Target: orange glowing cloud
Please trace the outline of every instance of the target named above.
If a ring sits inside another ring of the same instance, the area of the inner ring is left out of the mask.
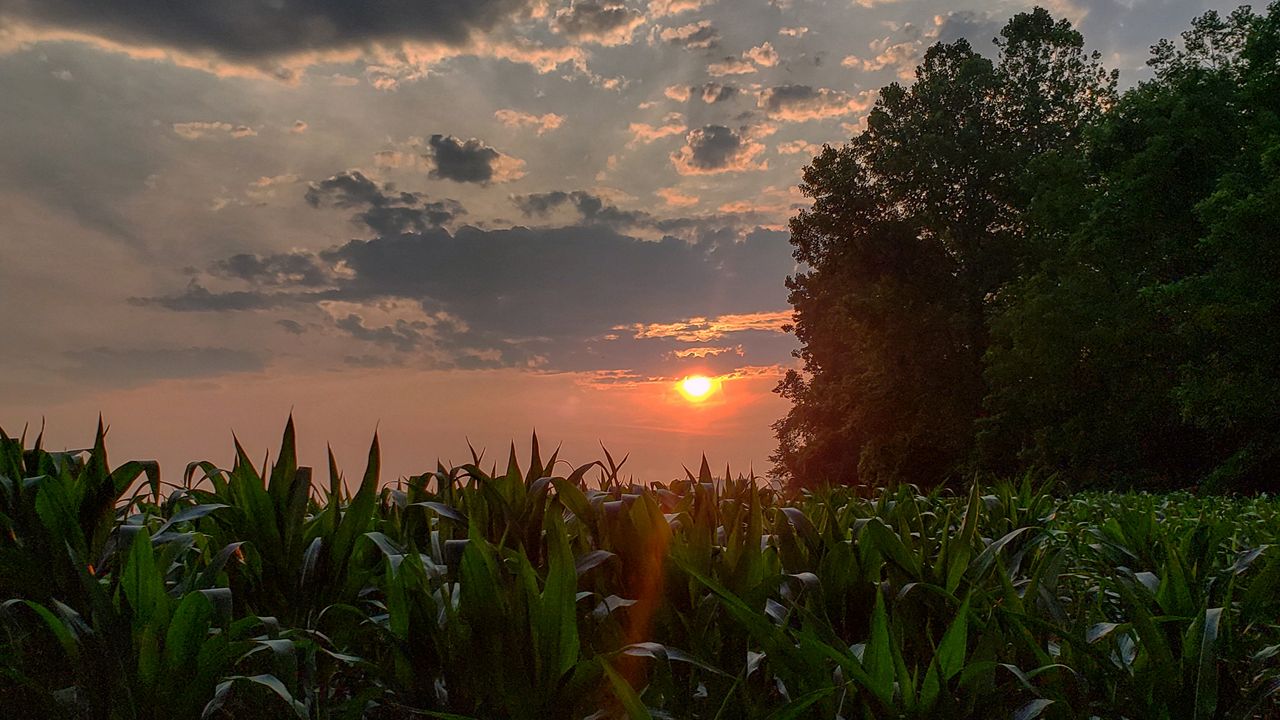
[[[792,311],[780,311],[722,315],[713,318],[695,317],[674,323],[657,323],[616,326],[615,330],[631,332],[635,339],[669,338],[684,342],[704,343],[720,339],[730,333],[748,331],[759,331],[782,332],[782,326],[792,321]]]

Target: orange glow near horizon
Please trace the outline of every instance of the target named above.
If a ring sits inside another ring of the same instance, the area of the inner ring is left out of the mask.
[[[706,400],[717,390],[720,384],[719,380],[702,375],[692,375],[684,378],[677,385],[679,392],[690,402],[698,403]]]

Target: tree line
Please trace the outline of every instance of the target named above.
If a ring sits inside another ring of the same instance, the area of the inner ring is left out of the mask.
[[[928,49],[911,83],[883,87],[862,132],[841,147],[826,146],[805,170],[801,188],[813,203],[791,220],[791,241],[802,271],[787,279],[802,369],[789,371],[776,390],[793,405],[776,425],[775,471],[797,485],[917,483],[925,487],[978,474],[1053,473],[1074,487],[1129,486],[1251,491],[1276,488],[1280,455],[1280,1],[1260,13],[1246,6],[1224,16],[1212,11],[1194,20],[1179,42],[1163,41],[1151,48],[1149,77],[1123,92],[1078,31],[1041,8],[1014,16],[996,38],[995,59],[982,56],[965,39]]]

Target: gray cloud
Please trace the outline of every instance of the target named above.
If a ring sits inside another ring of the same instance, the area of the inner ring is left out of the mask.
[[[546,217],[554,210],[567,204],[573,207],[586,224],[602,224],[618,227],[650,224],[651,218],[648,212],[623,210],[607,202],[599,196],[585,191],[577,190],[572,192],[560,191],[513,196],[511,200],[525,217]]]
[[[619,2],[594,0],[573,0],[570,6],[559,10],[553,20],[555,29],[574,39],[597,42],[608,45],[621,44],[629,40],[632,32],[643,20],[643,13]]]
[[[511,159],[474,137],[464,141],[451,135],[434,134],[428,140],[429,156],[435,165],[430,173],[432,177],[450,180],[461,183],[486,184],[514,179],[503,167],[503,161]]]
[[[841,117],[868,109],[873,101],[873,95],[865,92],[857,95],[851,95],[842,91],[799,84],[789,84],[767,88],[759,94],[758,105],[772,119],[793,122],[827,119]]]
[[[739,94],[739,90],[736,86],[712,82],[708,82],[696,89],[705,103],[712,104],[731,100]]]
[[[137,304],[178,311],[260,310],[287,304],[297,306],[338,304],[366,305],[405,300],[421,306],[430,327],[417,325],[410,319],[373,326],[355,310],[334,315],[335,326],[353,337],[399,350],[418,348],[447,329],[458,345],[475,349],[474,358],[522,366],[534,355],[547,355],[559,367],[582,351],[580,341],[637,323],[673,322],[690,317],[773,310],[785,307],[784,277],[793,267],[786,233],[756,230],[740,241],[716,236],[690,243],[674,237],[648,242],[599,225],[498,230],[465,227],[452,234],[440,228],[422,233],[353,241],[314,254],[314,262],[344,271],[332,273],[332,288],[320,292],[302,284],[283,290],[261,288],[215,293],[196,283],[176,295],[135,300]],[[257,259],[257,266],[273,267],[279,260],[268,255]],[[452,318],[439,323],[429,318]]]
[[[229,311],[245,311],[266,309],[297,301],[300,296],[296,293],[277,293],[258,290],[239,290],[214,293],[209,290],[197,280],[191,280],[182,293],[167,296],[149,297],[129,297],[128,302],[132,305],[143,307],[155,307],[178,312]],[[271,256],[255,260],[267,266],[273,262]]]
[[[740,131],[721,125],[707,125],[690,131],[686,137],[686,145],[671,155],[672,163],[681,174],[691,175],[760,169],[767,167],[764,163],[756,163],[755,158],[764,150],[764,146],[750,138],[746,128]]]
[[[670,27],[662,29],[659,34],[662,40],[672,44],[681,46],[687,49],[710,49],[718,47],[721,39],[718,29],[707,20],[676,27]]]
[[[421,40],[457,46],[465,43],[475,32],[484,32],[528,7],[528,0],[380,0],[376,2],[350,2],[346,0],[243,0],[228,2],[171,2],[160,8],[146,0],[0,0],[0,17],[40,26],[70,29],[129,45],[158,46],[218,55],[236,61],[254,62],[301,52],[356,48],[377,42]]]
[[[741,135],[726,126],[711,125],[694,130],[690,135],[689,146],[692,150],[691,165],[703,169],[714,169],[724,167],[739,153],[743,143]]]
[[[450,199],[430,201],[422,193],[397,191],[391,183],[381,185],[356,170],[349,170],[310,185],[305,195],[305,201],[313,207],[326,206],[359,209],[352,221],[365,225],[378,234],[396,234],[404,232],[421,232],[429,228],[444,225],[467,212],[458,201]]]
[[[240,253],[215,263],[210,270],[211,275],[248,281],[258,285],[281,286],[304,286],[311,287],[325,285],[329,279],[328,272],[308,253],[294,252],[268,256]]]

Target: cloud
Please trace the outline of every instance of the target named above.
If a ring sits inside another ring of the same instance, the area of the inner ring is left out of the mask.
[[[650,0],[648,8],[650,17],[655,19],[663,17],[685,13],[700,9],[715,0]]]
[[[215,277],[245,281],[257,287],[321,287],[330,285],[334,274],[310,252],[289,252],[272,255],[261,255],[241,253],[216,262],[210,267],[209,274]]]
[[[720,38],[718,30],[706,19],[698,22],[676,27],[662,28],[659,36],[663,41],[681,46],[687,49],[708,49],[718,46]]]
[[[640,144],[647,144],[656,140],[685,133],[687,129],[680,113],[669,113],[664,119],[663,124],[658,126],[642,123],[630,123],[628,130],[632,137],[629,146],[634,146]]]
[[[375,153],[374,160],[379,167],[400,168],[414,168],[427,171],[432,178],[483,185],[510,182],[525,176],[523,160],[505,154],[475,138],[464,140],[451,135],[435,134],[424,140],[415,137],[402,144],[399,149]]]
[[[656,190],[655,194],[661,198],[665,204],[669,207],[677,208],[690,207],[698,204],[701,200],[696,196],[682,192],[676,188],[669,187]]]
[[[639,11],[628,7],[622,3],[609,0],[573,0],[570,5],[557,11],[552,22],[553,29],[577,41],[594,43],[606,46],[615,46],[628,43],[637,27],[644,23],[644,15]]]
[[[462,183],[488,184],[492,182],[508,182],[523,177],[523,161],[504,154],[474,138],[463,141],[456,137],[437,134],[427,140],[434,166],[430,176]]]
[[[867,92],[852,96],[842,91],[795,84],[767,88],[758,95],[758,105],[770,118],[790,122],[826,119],[845,116],[868,109],[874,101],[874,94]]]
[[[260,202],[275,196],[277,190],[283,187],[294,184],[300,180],[298,175],[290,173],[273,176],[262,176],[251,182],[245,190],[245,194],[250,198]]]
[[[704,103],[711,104],[727,101],[732,99],[740,94],[740,90],[737,86],[710,81],[698,86],[669,86],[664,89],[664,94],[670,99],[680,102],[685,102],[695,95],[700,98]]]
[[[871,42],[869,46],[875,56],[865,59],[852,55],[842,58],[841,66],[868,71],[877,71],[887,68],[894,69],[897,76],[908,81],[913,75],[923,50],[923,42],[919,40],[912,40],[894,43],[888,36]]]
[[[731,75],[751,74],[756,72],[756,67],[750,60],[728,56],[721,61],[708,65],[707,72],[711,75],[717,77]]]
[[[707,125],[688,132],[685,146],[671,154],[671,160],[677,171],[683,175],[713,174],[767,169],[767,161],[755,162],[758,155],[764,151],[764,145],[752,140],[749,133],[737,131],[721,125]]]
[[[71,39],[97,40],[120,47],[170,49],[195,57],[213,55],[229,63],[264,67],[293,56],[361,49],[375,44],[392,45],[415,41],[454,47],[466,45],[475,35],[484,33],[526,11],[527,0],[452,0],[447,3],[422,3],[409,0],[388,0],[370,3],[352,3],[341,0],[278,0],[271,2],[174,3],[159,12],[146,2],[103,2],[99,0],[42,0],[35,2],[0,0],[0,19],[31,28],[31,33],[44,33]]]
[[[792,27],[784,27],[779,30],[779,35],[787,37],[801,37],[809,32],[809,28],[802,26],[794,26]]]
[[[447,224],[467,212],[459,202],[451,199],[429,200],[422,193],[397,191],[392,184],[380,184],[356,170],[348,170],[316,183],[311,183],[305,195],[306,202],[313,207],[332,207],[358,210],[352,221],[366,226],[379,235],[393,235],[408,232],[420,232]]]
[[[786,155],[801,154],[815,156],[821,151],[821,146],[804,140],[795,140],[778,144],[775,149],[780,154]]]
[[[734,353],[740,356],[744,354],[742,345],[731,347],[705,346],[692,347],[684,349],[675,350],[673,354],[678,358],[707,358],[730,353]]]
[[[778,54],[770,42],[766,41],[760,45],[751,48],[743,52],[740,57],[727,56],[721,61],[708,65],[707,72],[713,76],[739,75],[755,73],[758,67],[769,68],[776,66],[780,59]]]
[[[766,41],[759,46],[754,47],[744,52],[743,57],[750,60],[761,67],[775,67],[780,59],[777,53],[770,42]]]
[[[510,109],[500,109],[493,114],[504,126],[516,128],[523,127],[532,127],[536,129],[539,136],[559,128],[563,124],[564,116],[553,113],[546,113],[541,116]]]
[[[456,367],[465,365],[549,368],[567,370],[632,367],[660,361],[690,337],[721,337],[731,333],[771,329],[775,322],[750,318],[786,305],[782,279],[793,266],[786,234],[755,230],[739,241],[714,237],[691,241],[671,237],[651,242],[620,233],[603,223],[559,227],[492,230],[465,227],[452,234],[442,229],[349,242],[318,252],[294,251],[281,258],[270,254],[220,262],[216,268],[241,267],[242,280],[225,271],[213,277],[221,283],[242,282],[246,288],[213,293],[197,281],[178,294],[131,300],[134,305],[174,311],[267,313],[284,308],[295,323],[305,316],[318,320],[317,334],[335,334],[412,357],[426,365]],[[770,331],[742,339],[749,355],[753,348],[789,343],[788,337]],[[319,268],[324,285],[297,273],[289,280],[293,268]],[[635,328],[624,338],[604,340],[616,328]],[[654,278],[663,278],[663,292],[653,293]],[[282,334],[298,328],[281,326]]]
[[[739,89],[735,86],[722,84],[714,82],[708,82],[697,88],[704,103],[711,104],[727,101],[735,97],[739,94]]]
[[[290,132],[294,134],[301,134],[306,132],[309,128],[309,124],[302,120],[296,120],[290,128]]]
[[[511,200],[525,217],[546,217],[559,208],[567,205],[575,209],[581,221],[587,224],[601,224],[616,227],[634,226],[648,223],[652,217],[644,211],[629,211],[623,210],[604,200],[601,196],[585,191],[577,190],[571,192],[555,191],[512,196]]]
[[[773,186],[765,188],[752,198],[726,202],[719,206],[718,211],[728,214],[755,213],[769,215],[790,215],[796,210],[806,206],[805,198],[796,186],[792,185],[785,188]]]
[[[684,85],[667,86],[664,90],[664,95],[669,99],[679,102],[684,102],[688,101],[691,95],[691,90],[690,86]]]
[[[690,317],[673,323],[643,323],[615,326],[613,330],[630,332],[636,339],[655,338],[672,338],[684,342],[704,343],[721,339],[727,334],[748,331],[756,331],[781,333],[783,325],[793,322],[793,314],[791,310],[738,314],[729,314],[712,317]]]
[[[468,329],[465,323],[445,311],[427,312],[420,302],[401,299],[385,299],[362,303],[337,300],[322,301],[317,304],[337,329],[356,339],[387,347],[399,352],[411,352],[441,341],[461,337]]]
[[[173,123],[172,128],[174,133],[186,140],[194,140],[225,135],[234,138],[239,138],[256,136],[257,132],[253,128],[243,125],[233,125],[229,123],[217,121],[213,122],[195,121],[193,122]]]

